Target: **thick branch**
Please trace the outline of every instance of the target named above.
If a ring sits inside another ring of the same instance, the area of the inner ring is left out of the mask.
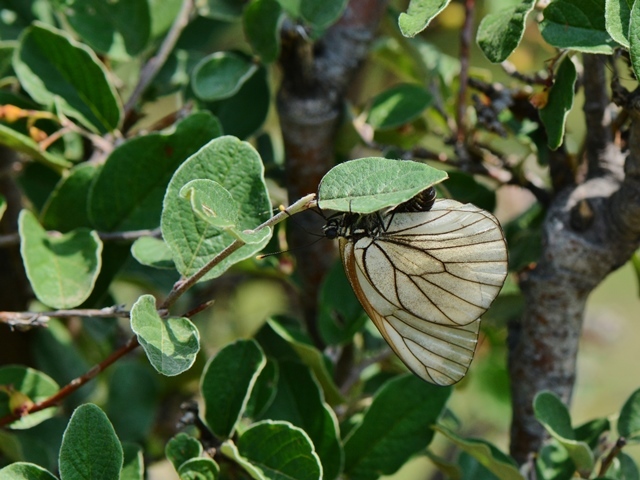
[[[636,113],[632,125],[630,153],[627,157],[625,167],[626,177],[622,180],[623,155],[608,134],[607,99],[600,96],[600,105],[590,105],[587,137],[592,139],[587,144],[589,158],[597,159],[597,171],[583,184],[565,189],[552,201],[543,228],[543,253],[536,267],[521,279],[521,288],[524,295],[526,308],[521,323],[510,327],[513,347],[509,357],[513,409],[511,453],[520,462],[524,462],[529,454],[538,450],[545,437],[544,430],[533,416],[532,402],[536,394],[543,390],[550,390],[560,395],[566,403],[570,402],[576,374],[576,359],[585,306],[588,295],[609,273],[625,263],[638,247],[640,235],[640,122],[640,114]],[[585,62],[585,79],[590,79],[592,62]]]
[[[322,39],[313,44],[294,27],[285,29],[280,64],[283,70],[283,82],[279,91],[277,103],[286,154],[287,187],[290,200],[293,201],[311,192],[315,192],[322,177],[333,165],[335,136],[339,125],[345,95],[355,72],[367,53],[386,4],[385,0],[351,0],[348,4],[342,19],[328,30]],[[321,343],[315,327],[317,294],[320,283],[335,257],[332,242],[318,242],[310,246],[310,232],[321,232],[322,218],[307,215],[298,217],[288,225],[289,241],[292,248],[305,247],[295,251],[298,271],[302,286],[301,302],[307,327],[317,344]]]

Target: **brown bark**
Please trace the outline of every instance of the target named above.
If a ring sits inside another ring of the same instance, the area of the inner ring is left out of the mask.
[[[521,285],[526,307],[521,323],[512,325],[510,331],[512,349],[509,358],[513,412],[511,432],[511,453],[518,462],[523,463],[531,453],[538,450],[545,438],[544,429],[533,416],[532,402],[537,393],[544,390],[555,392],[568,404],[571,400],[576,373],[576,360],[585,306],[589,294],[608,274],[625,263],[640,245],[640,91],[631,96],[628,106],[632,119],[629,151],[626,157],[612,140],[609,111],[609,94],[604,81],[604,60],[600,57],[586,55],[584,59],[585,71],[585,115],[587,126],[586,157],[589,173],[584,183],[565,187],[551,202],[543,228],[543,253],[535,268],[521,277]]]
[[[277,104],[286,154],[286,177],[289,200],[293,202],[307,194],[315,192],[322,177],[333,165],[335,136],[339,125],[345,95],[356,70],[367,54],[369,45],[373,39],[386,4],[386,0],[350,0],[341,20],[330,28],[322,38],[314,43],[292,26],[284,29],[280,64],[283,71],[283,81],[278,95]],[[298,217],[288,225],[288,237],[291,248],[305,247],[300,250],[294,250],[301,287],[301,300],[304,317],[310,334],[318,345],[322,344],[316,328],[316,308],[317,296],[322,279],[335,258],[335,249],[333,242],[321,241],[309,246],[310,240],[309,232],[320,232],[323,222],[321,218],[310,213]]]

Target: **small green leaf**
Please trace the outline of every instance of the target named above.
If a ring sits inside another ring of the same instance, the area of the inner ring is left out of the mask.
[[[306,0],[300,2],[300,14],[305,21],[315,28],[321,30],[328,27],[339,19],[346,7],[347,0]]]
[[[363,311],[362,307],[348,281],[345,274],[342,262],[338,261],[332,267],[324,279],[321,286],[318,305],[319,309],[318,328],[324,342],[331,346],[350,342],[357,331],[359,331],[366,322],[367,318]]]
[[[549,443],[543,446],[536,457],[535,466],[538,478],[547,480],[564,479],[572,478],[575,472],[575,466],[566,449],[558,442],[553,438]]]
[[[629,29],[629,51],[633,70],[637,77],[640,70],[640,2],[635,1],[631,10]]]
[[[630,46],[629,39],[631,16],[631,8],[627,0],[606,0],[605,11],[605,15],[606,29],[613,39],[628,50]]]
[[[621,410],[618,422],[618,431],[619,435],[631,441],[636,441],[640,440],[640,388],[632,393],[625,403]]]
[[[482,20],[478,28],[477,39],[478,44],[487,58],[494,63],[500,63],[507,59],[519,44],[523,36],[526,24],[527,17],[535,5],[535,0],[524,0],[516,5],[485,16]]]
[[[248,58],[232,52],[216,52],[202,59],[194,68],[192,75],[192,87],[196,96],[205,101],[216,101],[231,97],[239,91],[242,86],[257,70],[257,66]]]
[[[130,443],[123,443],[123,468],[119,480],[144,480],[144,461],[142,448],[136,444]]]
[[[211,180],[201,179],[190,181],[182,187],[179,193],[180,196],[190,201],[193,211],[202,219],[211,225],[218,228],[227,229],[236,225],[239,217],[239,206],[234,200],[230,192],[217,182]]]
[[[32,463],[22,462],[16,462],[4,467],[5,468],[0,469],[0,480],[57,480],[55,476],[43,468]]]
[[[87,201],[90,187],[99,170],[96,165],[88,162],[77,165],[71,169],[66,176],[62,177],[55,189],[49,197],[42,210],[40,215],[43,226],[48,229],[63,232],[67,232],[76,228],[92,226],[88,217]]]
[[[251,473],[255,472],[259,475],[252,478],[278,479],[317,480],[322,478],[322,468],[318,457],[313,448],[312,442],[304,431],[286,422],[264,421],[254,424],[243,433],[238,440],[237,448],[229,441],[225,442],[221,448],[223,454],[235,460],[240,460],[240,464]]]
[[[78,229],[61,236],[48,236],[46,231],[41,227],[33,213],[23,209],[19,217],[19,227],[21,242],[21,252],[27,275],[37,297],[43,303],[55,308],[74,308],[88,298],[92,291],[101,267],[101,259],[102,243],[95,232],[87,229]]]
[[[431,103],[433,98],[431,94],[421,86],[416,84],[400,84],[389,89],[376,96],[373,100],[367,119],[367,122],[376,129],[389,129],[398,127],[407,123],[418,117]]]
[[[218,354],[209,361],[202,375],[201,382],[201,391],[205,406],[204,419],[206,424],[215,435],[220,438],[228,438],[233,435],[237,424],[245,409],[255,383],[266,362],[264,354],[258,344],[253,340],[239,340],[222,349]]]
[[[575,67],[570,57],[566,57],[562,62],[556,73],[554,83],[549,91],[547,104],[541,109],[539,113],[548,135],[548,146],[553,150],[557,149],[562,143],[564,135],[566,118],[573,105],[575,93],[574,89],[577,76]]]
[[[629,455],[623,452],[621,452],[617,455],[616,460],[612,466],[611,470],[606,473],[612,478],[624,480],[640,480],[640,470],[639,470],[635,460]]]
[[[231,193],[234,200],[240,206],[238,226],[238,231],[254,229],[268,218],[271,207],[264,179],[264,168],[258,154],[252,146],[233,137],[225,136],[213,140],[190,158],[177,170],[170,182],[166,192],[162,217],[162,228],[163,236],[173,253],[178,271],[185,276],[191,275],[211,260],[219,253],[235,241],[236,237],[230,233],[213,227],[198,217],[191,208],[190,204],[179,196],[180,189],[191,180],[200,179],[214,180]],[[227,257],[204,276],[202,280],[218,277],[233,264],[252,256],[259,252],[266,245],[272,230],[268,228],[269,236],[259,243],[245,245]]]
[[[399,26],[403,35],[407,37],[413,37],[422,31],[427,28],[432,19],[436,17],[441,11],[448,6],[451,0],[411,0],[406,13],[401,13],[398,20]]]
[[[160,373],[167,376],[174,376],[182,373],[190,368],[193,364],[200,347],[199,332],[193,323],[187,318],[171,318],[164,320],[156,313],[155,298],[151,295],[143,295],[134,304],[131,311],[131,326],[153,367]]]
[[[605,0],[598,0],[587,2],[583,0],[553,0],[544,10],[544,18],[540,25],[541,35],[550,45],[562,49],[571,49],[587,53],[593,53],[612,54],[615,43],[607,32],[605,22]]]
[[[185,433],[178,433],[177,435],[170,439],[165,448],[165,454],[168,460],[170,460],[177,472],[180,466],[187,461],[201,456],[203,452],[203,447],[200,441],[193,437]]]
[[[20,40],[20,44],[14,55],[13,66],[23,88],[38,102],[49,107],[56,106],[61,112],[79,121],[86,127],[97,133],[106,133],[115,130],[119,125],[122,113],[122,109],[115,89],[108,79],[109,75],[93,51],[74,40],[67,34],[50,26],[40,23],[36,23],[25,30]]]
[[[277,0],[252,0],[246,7],[243,14],[243,24],[246,37],[254,52],[261,58],[262,62],[268,64],[276,61],[280,52],[280,28],[284,18],[283,11]]]
[[[267,419],[287,421],[294,425],[303,429],[309,436],[321,461],[325,478],[332,479],[337,478],[342,469],[344,455],[339,437],[338,422],[334,412],[325,402],[319,384],[313,376],[309,367],[298,362],[288,361],[280,361],[278,383],[275,398],[262,417]]]
[[[217,119],[207,112],[198,112],[187,117],[166,131],[146,135],[134,138],[124,143],[111,152],[94,183],[91,189],[89,200],[89,216],[95,227],[102,231],[146,229],[155,228],[159,226],[163,198],[169,182],[176,169],[191,155],[197,152],[203,145],[221,134],[221,128]]]
[[[525,478],[519,472],[515,461],[502,452],[496,447],[487,441],[480,439],[461,438],[449,429],[441,425],[436,425],[434,429],[447,437],[461,449],[473,457],[500,480],[516,480]]]
[[[451,388],[440,387],[424,382],[412,374],[408,374],[391,379],[377,392],[371,405],[366,412],[362,421],[345,440],[345,473],[351,478],[366,480],[379,478],[380,474],[390,474],[396,471],[414,454],[428,446],[434,435],[432,428],[442,411],[451,392]]]
[[[371,157],[349,161],[338,165],[330,170],[322,179],[318,191],[318,204],[321,209],[365,214],[374,212],[390,206],[395,206],[412,198],[422,191],[434,185],[443,181],[448,177],[446,172],[417,162]]]
[[[571,425],[571,421],[569,412],[567,408],[555,394],[548,392],[540,392],[535,397],[533,406],[535,415],[552,437],[558,441],[568,452],[576,467],[579,472],[589,472],[593,469],[594,461],[593,453],[586,442],[576,440],[574,431]]]
[[[174,269],[175,265],[173,261],[171,250],[163,240],[152,237],[141,237],[134,242],[131,248],[131,254],[137,261],[143,265],[161,269]]]
[[[21,394],[21,398],[16,399],[34,403],[47,399],[58,392],[59,386],[54,380],[44,373],[27,367],[19,366],[5,366],[0,368],[0,417],[12,414],[14,409],[23,405],[15,405],[16,393]],[[9,425],[10,429],[28,429],[54,416],[57,409],[53,407],[24,416]]]
[[[236,0],[207,0],[204,2],[198,2],[196,6],[200,15],[205,17],[228,22],[235,21],[242,15],[243,9],[243,3]]]
[[[195,458],[188,460],[179,467],[178,472],[181,480],[214,480],[218,478],[220,470],[214,459],[202,457],[204,458]]]
[[[49,152],[41,148],[39,144],[31,138],[5,125],[0,124],[0,144],[8,147],[13,150],[22,153],[59,172],[66,168],[70,168],[72,163],[57,155]]]
[[[208,102],[203,106],[217,116],[221,123],[225,134],[235,136],[242,139],[253,135],[262,125],[266,120],[271,103],[270,89],[266,67],[260,67],[242,86],[238,92],[231,97],[215,102]]]
[[[106,2],[102,0],[77,0],[73,2],[65,2],[63,8],[60,4],[60,11],[64,14],[70,25],[85,42],[95,50],[116,59],[126,60],[142,51],[148,42],[150,35],[151,21],[149,9],[149,4],[147,0],[132,0],[110,1]]]
[[[108,418],[100,408],[92,404],[84,404],[75,410],[64,433],[59,458],[59,468],[61,479],[66,480],[86,479],[99,480],[111,480],[119,478],[123,463],[123,449]]]

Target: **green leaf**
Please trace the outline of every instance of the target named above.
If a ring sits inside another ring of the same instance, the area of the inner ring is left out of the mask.
[[[377,479],[381,473],[387,475],[395,472],[414,454],[426,448],[432,440],[434,433],[432,427],[441,413],[451,392],[450,388],[439,387],[422,381],[411,373],[390,380],[376,394],[360,425],[355,428],[345,440],[345,472],[350,478],[367,479]]]
[[[89,216],[96,227],[102,231],[129,230],[155,228],[159,225],[163,198],[168,184],[175,171],[189,156],[194,154],[207,142],[221,134],[220,125],[216,118],[204,111],[189,116],[167,131],[140,136],[123,143],[110,154],[102,168],[91,189],[89,200]]]
[[[41,227],[33,213],[23,209],[19,217],[19,229],[21,241],[21,253],[28,278],[38,299],[43,303],[55,308],[72,308],[78,306],[90,296],[101,267],[101,259],[102,243],[95,232],[87,229],[78,229],[60,236],[48,236],[46,231]]]
[[[640,472],[635,460],[630,456],[623,452],[620,452],[617,456],[615,461],[611,468],[607,473],[610,477],[622,480],[640,480]]]
[[[140,264],[148,266],[163,269],[174,269],[175,265],[173,261],[171,250],[163,240],[152,237],[141,237],[134,242],[131,248],[132,255]]]
[[[49,107],[56,106],[62,113],[79,121],[87,128],[97,133],[105,133],[113,131],[119,126],[122,110],[114,87],[110,84],[108,74],[93,51],[74,40],[64,32],[43,24],[37,23],[25,30],[20,40],[20,44],[14,55],[13,66],[23,88],[38,102]]]
[[[143,295],[134,304],[131,311],[131,326],[153,367],[160,373],[167,376],[175,376],[189,369],[193,364],[200,347],[199,332],[193,323],[187,318],[171,318],[164,320],[159,316],[156,310],[155,299],[152,295]]]
[[[196,215],[191,208],[190,204],[179,196],[180,189],[191,180],[204,179],[212,180],[218,183],[231,193],[236,203],[240,205],[238,230],[251,230],[258,226],[268,217],[271,207],[264,179],[264,168],[258,154],[252,146],[233,137],[225,136],[212,141],[186,161],[175,173],[166,192],[162,217],[162,230],[163,236],[173,253],[178,271],[185,276],[191,275],[211,260],[219,253],[235,241],[235,237],[231,233],[212,227]],[[232,265],[254,255],[262,249],[268,241],[269,236],[262,243],[245,245],[227,257],[204,276],[202,280],[218,277]]]
[[[640,251],[635,251],[631,258],[631,263],[635,272],[637,281],[638,294],[640,295]]]
[[[352,341],[353,337],[362,327],[366,323],[367,318],[345,275],[342,262],[338,261],[332,266],[322,283],[319,297],[318,328],[323,341],[329,345],[338,345]]]
[[[553,439],[541,448],[535,461],[536,472],[539,478],[545,480],[561,480],[571,478],[575,472],[575,466],[566,449],[556,440]]]
[[[635,1],[631,10],[631,14],[629,29],[629,51],[633,70],[637,77],[640,70],[640,2]]]
[[[398,127],[407,123],[418,117],[432,102],[433,98],[431,94],[421,86],[416,84],[400,84],[389,89],[376,96],[373,100],[368,114],[367,121],[370,125],[376,129],[389,129]]]
[[[0,480],[57,480],[55,476],[40,466],[31,463],[21,462],[17,462],[0,469]]]
[[[422,31],[427,28],[432,19],[436,17],[441,11],[448,6],[451,0],[411,0],[406,13],[401,13],[398,20],[399,27],[403,35],[407,37],[413,37]]]
[[[573,105],[575,93],[574,89],[577,76],[575,67],[570,57],[566,57],[560,65],[556,73],[554,83],[549,91],[547,104],[539,112],[541,120],[544,125],[548,135],[548,145],[550,149],[554,150],[558,148],[562,143],[564,135],[566,118]]]
[[[481,439],[463,439],[447,428],[441,425],[436,425],[434,429],[447,437],[461,449],[470,455],[497,477],[499,480],[515,480],[524,478],[519,472],[517,465],[513,460],[493,445],[486,441]]]
[[[300,14],[305,21],[315,28],[319,30],[327,28],[338,20],[346,7],[347,0],[306,0],[300,2]]]
[[[178,433],[177,435],[170,439],[165,448],[165,454],[168,460],[170,460],[177,472],[182,464],[191,459],[196,458],[201,456],[203,452],[202,444],[195,438],[185,433]]]
[[[286,421],[304,430],[309,436],[321,461],[325,479],[335,479],[342,470],[343,458],[344,454],[339,440],[338,421],[332,409],[325,403],[320,387],[307,366],[297,362],[287,361],[280,361],[279,366],[279,376],[276,397],[264,414],[263,418]]]
[[[609,34],[614,40],[627,49],[630,47],[629,38],[631,18],[631,8],[627,0],[606,0],[605,11],[605,23],[606,29]]]
[[[540,25],[541,35],[550,45],[562,49],[571,49],[586,53],[593,53],[612,54],[615,43],[607,32],[605,22],[605,0],[597,0],[586,2],[582,0],[554,0],[544,9],[544,18]]]
[[[237,448],[229,441],[222,444],[221,452],[228,457],[240,462],[240,466],[249,466],[253,478],[277,479],[316,480],[322,477],[322,468],[318,457],[313,448],[312,442],[304,431],[286,422],[263,421],[252,425],[238,439]]]
[[[277,387],[279,376],[278,364],[274,359],[268,358],[266,364],[260,373],[254,386],[253,386],[249,400],[245,409],[244,416],[251,418],[260,418],[264,416],[264,413],[274,400],[277,392]]]
[[[111,480],[119,478],[123,463],[123,449],[108,418],[100,408],[93,404],[84,404],[75,410],[64,433],[59,458],[59,468],[61,480],[79,480],[83,479],[100,480]]]
[[[238,19],[242,15],[243,9],[243,3],[236,0],[207,0],[204,2],[200,2],[196,5],[198,9],[198,13],[202,16],[218,20],[231,22]]]
[[[395,206],[412,198],[422,191],[446,179],[448,173],[417,162],[372,157],[353,160],[338,165],[330,170],[322,179],[318,189],[318,206],[322,209],[366,214],[380,210],[386,207]]]
[[[143,365],[136,361],[125,361],[118,362],[111,373],[108,386],[108,397],[106,412],[110,419],[119,438],[123,441],[143,443],[148,437],[158,413],[159,393],[159,387],[157,377],[147,365]]]
[[[0,418],[13,413],[14,409],[23,406],[26,401],[35,403],[45,400],[58,392],[59,386],[54,380],[44,373],[26,366],[0,366]],[[10,429],[28,429],[54,416],[57,408],[53,407],[27,415],[8,425]]]
[[[82,39],[95,50],[115,59],[125,60],[142,52],[150,38],[151,21],[148,0],[105,1],[101,0],[76,0],[72,2],[65,2],[63,7],[59,9],[65,16],[69,24]]]
[[[24,154],[59,172],[66,168],[70,168],[72,163],[57,155],[49,152],[41,148],[39,144],[31,138],[5,125],[0,124],[0,144],[10,148],[11,149]]]
[[[144,480],[144,461],[142,448],[135,444],[129,443],[123,443],[123,468],[119,480]]]
[[[245,409],[255,383],[260,373],[266,364],[266,360],[261,348],[254,340],[239,340],[219,351],[217,355],[209,361],[202,375],[200,387],[205,406],[204,421],[212,432],[219,438],[229,438],[234,434],[236,426]]]
[[[297,358],[310,367],[322,387],[327,400],[329,404],[336,405],[344,401],[342,395],[336,385],[330,372],[327,367],[327,363],[323,353],[313,346],[294,337],[291,331],[274,319],[268,319],[267,324],[271,331],[287,342],[288,346],[295,352]]]
[[[579,472],[589,472],[593,469],[594,463],[593,453],[586,442],[576,440],[574,431],[571,425],[570,415],[568,409],[556,395],[550,392],[540,392],[535,397],[533,406],[535,415],[552,437],[558,441],[568,452],[576,467]]]
[[[245,8],[243,16],[243,23],[245,35],[254,52],[259,56],[263,63],[269,64],[276,61],[280,52],[280,28],[284,18],[283,12],[279,3],[275,0],[252,0]]]
[[[216,101],[231,97],[237,93],[245,82],[256,72],[257,66],[247,57],[231,52],[216,52],[202,59],[195,67],[192,73],[192,88],[197,97],[205,101]]]
[[[215,114],[222,124],[225,133],[241,138],[247,138],[256,132],[262,125],[266,119],[270,105],[270,90],[266,69],[262,66],[245,82],[237,93],[229,98],[205,104],[205,107]]]
[[[220,469],[214,460],[210,458],[206,458],[195,458],[188,460],[179,467],[178,472],[181,480],[214,480],[219,477]]]
[[[47,229],[65,232],[81,227],[90,227],[91,223],[88,217],[88,210],[87,205],[90,186],[99,171],[97,165],[90,163],[82,163],[71,169],[66,176],[62,177],[55,189],[49,197],[42,210],[40,215],[43,226]]]
[[[4,196],[0,195],[0,218],[1,220],[7,208],[7,205],[6,200]]]
[[[482,20],[478,28],[477,39],[478,44],[487,58],[494,63],[500,63],[507,59],[519,44],[523,36],[526,24],[527,17],[535,5],[535,0],[524,0],[516,5],[485,16]]]
[[[619,435],[631,441],[636,441],[640,440],[640,388],[639,390],[634,391],[622,407],[618,421],[618,431]]]

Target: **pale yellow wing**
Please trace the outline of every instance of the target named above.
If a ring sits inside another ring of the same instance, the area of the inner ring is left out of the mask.
[[[498,222],[492,215],[472,205],[464,205],[452,200],[436,201],[431,211],[391,214],[385,219],[385,233],[374,239],[365,236],[355,243],[342,239],[341,252],[347,275],[361,303],[384,337],[396,353],[412,371],[427,381],[441,385],[456,383],[465,375],[474,354],[479,330],[479,318],[499,293],[507,273],[507,252],[503,234]]]

